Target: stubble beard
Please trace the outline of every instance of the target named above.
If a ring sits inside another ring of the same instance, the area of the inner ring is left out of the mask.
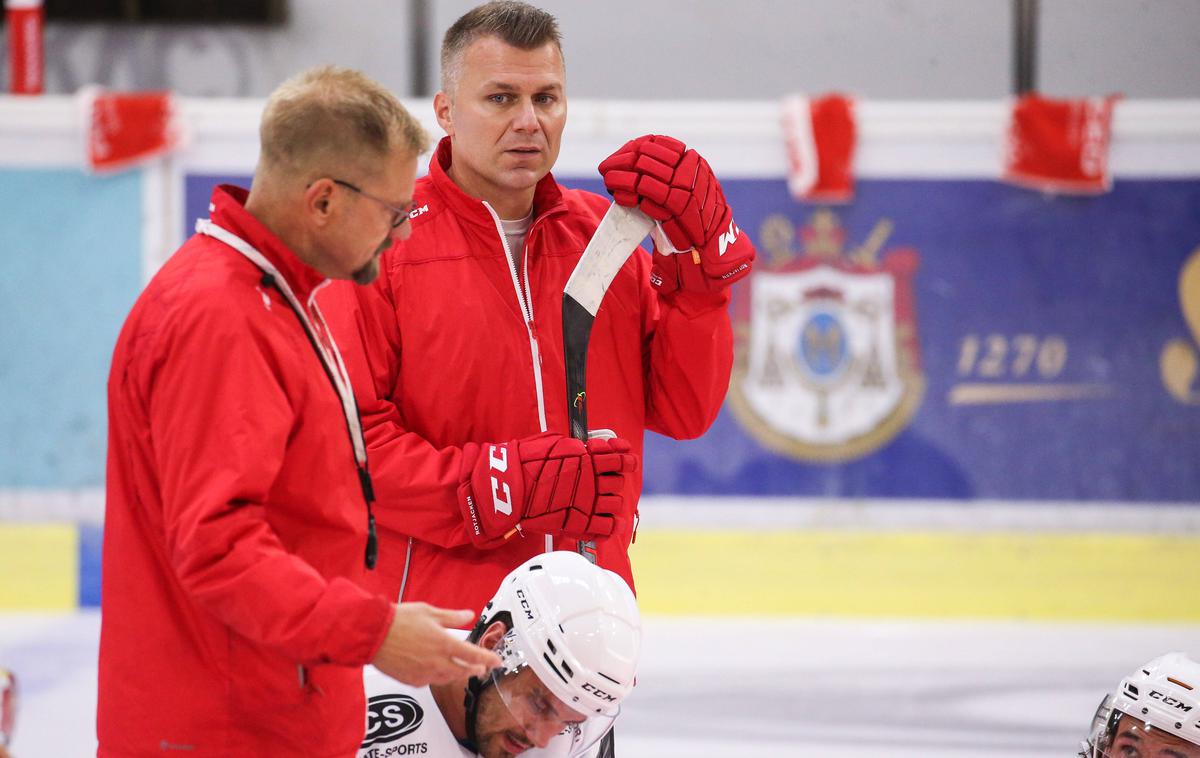
[[[377,278],[380,270],[378,253],[369,260],[366,264],[352,272],[351,277],[354,282],[359,285],[369,285]]]
[[[485,758],[513,758],[514,754],[504,747],[503,732],[499,732],[486,736],[478,746],[480,752],[477,754]]]
[[[509,728],[500,720],[499,709],[505,708],[497,692],[493,687],[482,694],[476,717],[476,742],[479,756],[486,758],[511,758],[515,755],[507,749],[504,737]]]

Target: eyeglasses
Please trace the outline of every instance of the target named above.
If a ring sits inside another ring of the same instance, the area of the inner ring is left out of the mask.
[[[397,208],[384,200],[367,192],[348,182],[337,179],[332,179],[333,182],[380,204],[392,212],[392,218],[390,224],[393,229],[397,228],[403,224],[409,217],[410,213],[417,207],[415,201],[406,209]]]

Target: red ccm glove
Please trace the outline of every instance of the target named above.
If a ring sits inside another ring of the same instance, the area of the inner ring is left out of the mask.
[[[599,165],[606,187],[619,205],[637,207],[658,222],[668,245],[656,234],[655,251],[665,254],[655,256],[651,283],[661,292],[669,293],[679,289],[698,292],[718,291],[749,274],[755,254],[754,246],[734,221],[720,185],[707,162],[695,151],[672,137],[647,135],[630,141]],[[694,256],[672,254],[694,250]]]
[[[467,531],[476,547],[487,549],[500,545],[519,530],[577,539],[591,539],[610,535],[625,512],[622,494],[626,475],[636,469],[637,462],[628,443],[619,439],[591,439],[586,443],[559,434],[546,433],[501,444],[465,445],[458,496]]]

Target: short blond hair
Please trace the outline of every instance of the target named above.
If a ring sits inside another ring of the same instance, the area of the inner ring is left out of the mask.
[[[383,160],[398,150],[410,152],[414,157],[426,151],[430,144],[430,136],[390,91],[359,71],[333,66],[323,66],[307,70],[283,83],[267,99],[260,126],[261,153],[259,170],[313,178],[347,168],[348,164],[368,174],[373,174],[381,168]]]

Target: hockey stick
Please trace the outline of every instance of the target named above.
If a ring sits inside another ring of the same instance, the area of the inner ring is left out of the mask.
[[[639,243],[650,231],[654,222],[640,210],[614,204],[607,211],[582,254],[564,288],[562,316],[568,409],[571,436],[586,443],[588,439],[586,373],[587,350],[591,329],[602,300],[614,277]],[[592,562],[596,563],[596,548],[593,540],[579,540],[577,550]]]

